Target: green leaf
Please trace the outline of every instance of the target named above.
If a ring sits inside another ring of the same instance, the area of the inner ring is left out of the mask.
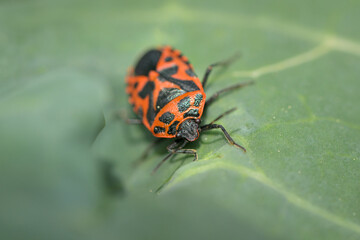
[[[360,239],[360,107],[360,79],[360,33],[357,29],[359,3],[352,1],[205,1],[128,1],[1,1],[0,6],[0,215],[1,239],[286,239]],[[192,157],[176,156],[163,164],[155,175],[150,172],[166,154],[166,147],[172,140],[166,140],[154,147],[145,161],[138,165],[133,165],[154,138],[143,126],[129,126],[118,117],[123,113],[134,116],[127,101],[124,79],[127,70],[146,49],[161,44],[174,45],[189,58],[200,77],[209,64],[227,58],[239,50],[243,58],[229,67],[213,71],[206,89],[207,97],[229,85],[254,79],[255,84],[223,96],[211,106],[202,120],[206,124],[234,106],[239,109],[219,121],[235,140],[248,149],[246,154],[228,144],[219,129],[203,133],[199,140],[186,146],[198,150],[199,160],[193,163]]]

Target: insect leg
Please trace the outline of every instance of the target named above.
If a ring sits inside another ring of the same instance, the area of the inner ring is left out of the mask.
[[[152,174],[154,174],[166,160],[170,158],[173,154],[174,153],[169,153],[166,157],[162,159],[162,161],[158,163],[156,167],[153,169]]]
[[[231,137],[223,126],[218,124],[208,124],[201,127],[201,131],[205,131],[217,128],[220,128],[223,132],[228,142],[232,145],[243,150],[245,153],[246,151],[246,149],[240,145],[235,142]]]
[[[157,165],[154,169],[153,168],[152,174],[154,174],[162,164],[174,154],[174,151],[176,151],[176,148],[180,149],[186,145],[187,141],[185,140],[179,139],[181,140],[177,140],[168,146],[167,147],[168,152],[169,152]],[[182,143],[180,142],[183,141]]]
[[[155,140],[150,144],[148,146],[143,153],[138,159],[139,160],[135,161],[134,165],[137,165],[145,161],[150,152],[156,144],[157,144],[163,140],[163,138],[158,138]]]
[[[181,140],[184,142],[178,147],[176,148],[178,149],[172,148],[171,149],[171,145],[167,148],[170,153],[175,154],[190,154],[194,155],[194,157],[193,161],[196,161],[198,159],[197,155],[197,151],[193,149],[181,149],[189,142],[186,140]]]
[[[170,153],[175,154],[192,154],[194,155],[194,159],[193,161],[197,160],[198,159],[196,150],[192,149],[181,149],[189,142],[186,140],[182,140],[183,142],[177,149],[173,148],[170,147],[173,145],[171,145],[167,148]]]
[[[175,150],[174,154],[190,154],[194,155],[194,157],[193,161],[196,161],[198,158],[197,151],[194,149],[178,149],[176,150]]]
[[[194,155],[194,157],[193,161],[195,161],[198,159],[197,152],[195,149],[181,149],[189,142],[186,140],[181,140],[179,141],[184,141],[179,145],[180,142],[175,142],[168,146],[167,149],[169,152],[169,154],[156,166],[152,172],[153,173],[155,173],[162,164],[173,155],[176,154],[190,154]]]
[[[209,76],[213,68],[213,67],[220,66],[227,66],[232,63],[240,57],[240,55],[241,54],[237,53],[235,55],[225,60],[218,62],[212,64],[207,67],[205,74],[203,78],[202,83],[203,88],[205,88],[206,83]]]
[[[220,95],[221,94],[237,89],[250,85],[254,84],[254,81],[247,81],[249,82],[240,83],[233,85],[218,91],[211,96],[211,97],[206,100],[205,107],[209,106],[212,102],[216,100]]]
[[[218,117],[208,124],[206,125],[210,125],[219,120],[223,117],[231,113],[237,109],[236,107],[235,107],[231,109],[218,116]]]

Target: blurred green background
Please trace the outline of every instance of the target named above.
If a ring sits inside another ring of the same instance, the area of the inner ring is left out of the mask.
[[[359,1],[250,1],[198,1],[44,1],[2,0],[0,5],[0,239],[360,239],[360,93],[360,60]],[[240,50],[243,57],[229,68],[214,70],[206,90],[208,96],[225,86],[253,78],[257,84],[224,96],[211,106],[203,120],[208,123],[219,114],[233,107],[238,107],[237,111],[218,122],[228,129],[235,140],[248,149],[247,155],[228,145],[220,131],[204,133],[198,141],[189,146],[198,150],[199,160],[193,163],[191,157],[177,156],[164,164],[154,176],[151,171],[166,153],[166,142],[155,147],[145,162],[134,168],[134,163],[154,137],[142,126],[128,126],[118,116],[119,111],[132,114],[124,91],[126,70],[147,48],[167,43],[179,49],[191,60],[198,75],[202,76],[207,65],[227,57]]]

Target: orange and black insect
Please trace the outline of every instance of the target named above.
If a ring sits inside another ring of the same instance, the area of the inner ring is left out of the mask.
[[[127,86],[126,91],[129,96],[129,102],[140,119],[128,119],[128,123],[140,124],[144,124],[149,131],[156,137],[160,139],[167,138],[175,138],[175,142],[167,147],[169,154],[155,167],[154,172],[159,168],[161,164],[174,154],[190,154],[194,155],[194,160],[197,160],[197,152],[193,149],[183,149],[185,145],[189,142],[195,141],[199,136],[201,132],[218,128],[222,130],[228,142],[246,152],[245,148],[235,142],[222,125],[213,123],[226,115],[235,110],[235,108],[228,111],[222,114],[209,124],[201,125],[201,117],[204,111],[220,94],[251,84],[252,82],[241,83],[230,86],[217,92],[207,99],[204,90],[209,75],[215,66],[226,66],[235,60],[236,56],[224,61],[212,64],[207,68],[202,83],[195,73],[192,64],[189,62],[187,57],[182,55],[180,51],[169,46],[148,50],[139,60],[134,68],[130,68],[126,80]],[[153,145],[153,143],[145,153],[144,158]]]

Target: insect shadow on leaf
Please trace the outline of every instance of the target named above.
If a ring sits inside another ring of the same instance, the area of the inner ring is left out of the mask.
[[[115,171],[115,167],[113,163],[109,160],[105,159],[100,159],[99,162],[98,167],[99,165],[100,178],[106,194],[111,195],[109,196],[123,197],[125,194],[125,189],[123,184],[120,178],[116,175]]]

